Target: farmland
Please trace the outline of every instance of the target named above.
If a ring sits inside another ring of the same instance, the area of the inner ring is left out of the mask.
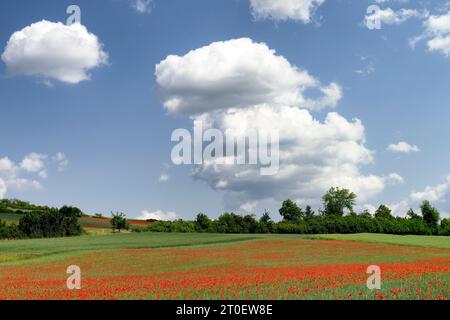
[[[111,218],[101,218],[90,216],[82,216],[79,220],[81,226],[85,229],[88,234],[107,234],[112,232],[111,225]],[[0,220],[1,220],[9,224],[18,224],[21,217],[23,217],[23,214],[15,213],[4,213],[0,212]],[[150,223],[146,221],[129,219],[128,221],[131,227],[134,228],[142,229],[148,226]]]
[[[352,235],[345,239],[324,240],[320,237],[334,238],[334,235],[308,237],[304,236],[269,235],[183,234],[133,233],[56,239],[0,241],[0,299],[447,299],[450,287],[450,242],[448,237],[408,237],[381,235]],[[74,264],[80,266],[82,273],[82,289],[73,291],[66,290],[66,267]],[[368,290],[366,286],[367,275],[366,270],[369,265],[379,265],[382,271],[382,289],[374,291]],[[381,240],[377,244],[374,236]]]

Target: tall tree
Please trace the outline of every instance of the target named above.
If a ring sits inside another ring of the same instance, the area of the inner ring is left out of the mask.
[[[347,189],[340,188],[336,188],[332,187],[322,198],[324,207],[324,215],[329,216],[343,216],[346,208],[349,212],[353,212],[353,209],[356,203],[356,194],[355,194]]]
[[[407,213],[407,217],[412,220],[417,220],[422,219],[422,217],[416,213],[414,211],[412,208],[410,208]]]
[[[422,215],[425,222],[431,229],[434,233],[437,231],[438,224],[440,219],[440,214],[438,210],[436,208],[432,207],[429,201],[424,201],[422,204],[421,209]]]
[[[200,232],[206,232],[210,228],[211,222],[211,221],[208,216],[202,213],[199,213],[196,218],[195,222],[197,230]]]
[[[303,217],[303,213],[300,207],[294,202],[290,199],[283,201],[282,207],[279,210],[280,215],[282,216],[284,221],[296,223],[300,221]]]
[[[270,213],[266,210],[265,210],[261,218],[260,217],[260,222],[263,223],[267,224],[271,222],[272,222],[272,220],[270,216]]]
[[[307,220],[313,218],[315,214],[315,212],[313,211],[311,206],[307,205],[305,209],[305,215],[304,213],[305,220]]]
[[[393,218],[391,209],[385,205],[381,204],[377,210],[376,209],[375,216],[377,218],[382,218],[391,219]]]

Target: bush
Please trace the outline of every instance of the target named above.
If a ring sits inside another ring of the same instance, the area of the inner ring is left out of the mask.
[[[18,228],[16,224],[10,225],[6,224],[4,221],[0,220],[0,239],[19,239],[23,237],[23,236]]]
[[[81,217],[81,212],[78,208],[68,207],[65,206],[60,209],[49,209],[44,212],[28,212],[19,220],[18,231],[26,237],[31,238],[45,238],[56,237],[77,236],[82,234],[82,230],[77,218]]]
[[[191,221],[175,220],[177,221],[170,222],[172,221],[157,221],[153,223],[145,229],[145,231],[154,232],[158,232],[181,233],[193,233],[197,231],[195,222]]]

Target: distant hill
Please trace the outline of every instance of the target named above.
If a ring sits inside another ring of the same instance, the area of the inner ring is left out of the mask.
[[[2,199],[0,202],[0,220],[1,220],[9,224],[12,223],[18,223],[21,217],[25,214],[29,212],[43,212],[47,211],[51,208],[47,206],[40,206],[32,204],[31,203],[15,199]],[[111,229],[110,218],[105,217],[101,217],[97,214],[96,216],[85,215],[79,219],[80,223],[83,228],[94,229]],[[151,222],[147,221],[128,219],[131,226],[137,228],[144,228],[150,225]]]
[[[0,202],[0,213],[20,213],[21,210],[24,213],[32,211],[46,211],[51,207],[45,206],[40,206],[32,204],[28,202],[23,201],[15,199],[1,199]]]

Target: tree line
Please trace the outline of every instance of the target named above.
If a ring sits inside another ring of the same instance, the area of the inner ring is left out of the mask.
[[[322,198],[324,208],[316,213],[309,205],[302,209],[293,201],[289,199],[284,201],[279,211],[283,221],[274,222],[267,210],[259,220],[253,215],[247,215],[243,216],[227,212],[221,215],[216,219],[211,219],[203,213],[199,213],[194,221],[179,220],[175,221],[158,221],[151,224],[145,231],[158,232],[197,232],[220,233],[270,233],[291,234],[374,233],[380,233],[404,235],[450,235],[450,219],[440,219],[440,212],[431,205],[429,201],[424,201],[421,206],[419,214],[410,209],[404,217],[394,217],[390,208],[381,204],[373,215],[367,210],[360,213],[355,213],[354,209],[356,202],[356,194],[346,189],[338,188],[331,188]]]
[[[0,220],[0,239],[15,239],[38,238],[45,238],[62,237],[77,236],[82,234],[82,229],[78,220],[82,215],[81,210],[74,207],[64,206],[60,209],[47,207],[43,211],[41,206],[39,211],[27,211],[29,212],[16,211],[14,212],[22,214],[18,224],[8,224]]]

